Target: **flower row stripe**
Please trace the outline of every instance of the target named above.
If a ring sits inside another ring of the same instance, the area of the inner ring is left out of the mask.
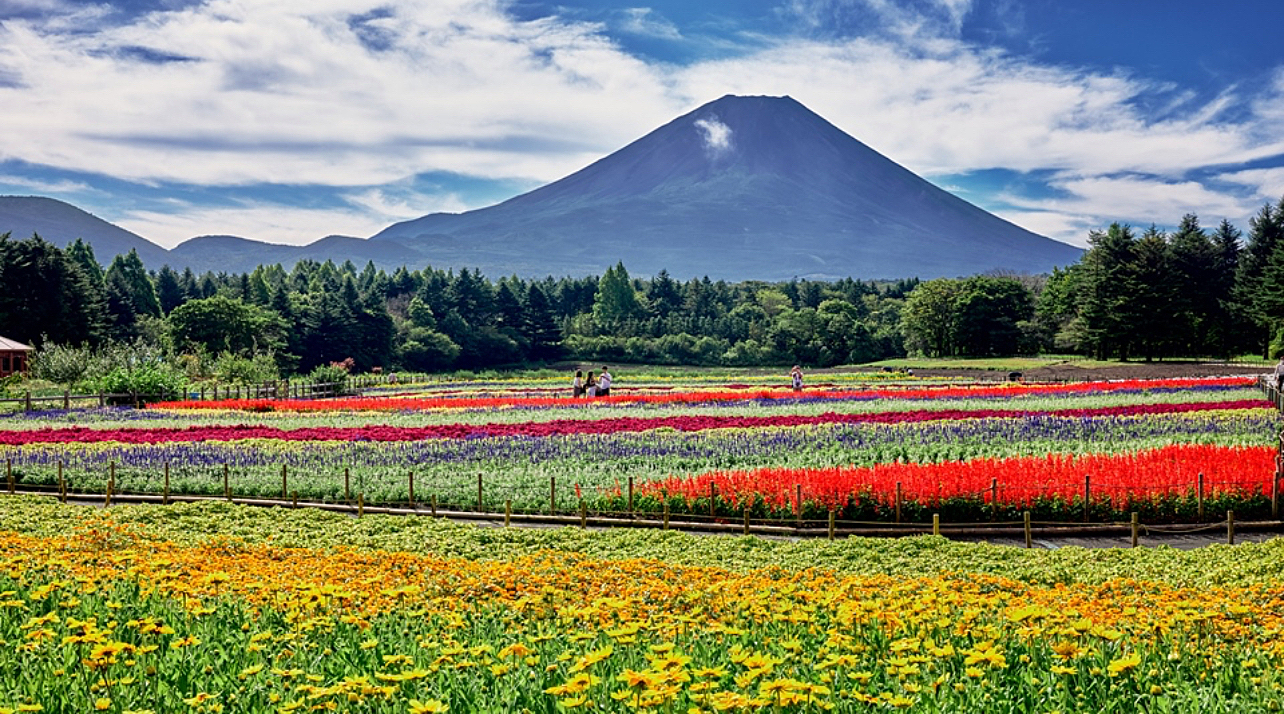
[[[1055,384],[1007,384],[1000,386],[963,387],[929,387],[819,391],[806,392],[805,399],[820,400],[869,399],[895,398],[904,399],[1003,398],[1026,395],[1084,394],[1155,389],[1189,389],[1201,387],[1245,387],[1253,384],[1253,380],[1244,376],[1211,379],[1122,380]],[[460,408],[527,407],[547,407],[586,403],[569,397],[541,397],[507,397],[355,398],[300,400],[239,399],[229,400],[189,400],[157,403],[154,407],[166,409],[242,409],[266,411],[329,411],[342,410],[387,411]],[[799,394],[786,389],[733,390],[726,387],[716,390],[661,394],[623,394],[590,400],[594,404],[692,404],[718,402],[797,400]]]
[[[693,432],[714,429],[788,427],[823,424],[860,423],[886,424],[992,418],[1076,417],[1129,416],[1265,408],[1270,404],[1262,398],[1221,402],[1142,405],[1037,411],[1006,409],[963,410],[927,410],[852,414],[828,412],[817,416],[791,415],[757,416],[717,416],[699,415],[644,418],[626,417],[594,420],[568,419],[540,422],[430,425],[419,427],[364,426],[360,427],[311,427],[290,430],[253,425],[194,426],[178,428],[134,428],[100,429],[72,427],[0,432],[0,444],[13,446],[41,443],[85,443],[114,442],[135,444],[204,441],[233,441],[247,439],[272,439],[286,441],[373,441],[392,442],[431,439],[460,439],[502,436],[540,436],[637,432],[659,429]]]

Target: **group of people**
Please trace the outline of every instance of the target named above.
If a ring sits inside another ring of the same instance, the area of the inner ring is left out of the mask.
[[[582,370],[576,370],[572,383],[573,391],[573,397],[605,397],[610,395],[612,377],[607,366],[602,366],[600,374],[595,375],[594,371],[588,371],[586,378]],[[803,375],[799,366],[795,364],[790,373],[790,380],[793,391],[803,391]]]
[[[607,367],[603,366],[599,375],[595,376],[594,371],[589,371],[586,378],[581,370],[576,370],[573,382],[573,396],[577,398],[582,397],[605,397],[610,395],[612,377]]]

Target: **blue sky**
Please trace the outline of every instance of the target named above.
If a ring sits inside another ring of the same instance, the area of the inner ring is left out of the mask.
[[[398,220],[489,205],[573,172],[681,114],[726,94],[789,95],[896,162],[1021,226],[1076,245],[1112,221],[1170,226],[1192,211],[1209,227],[1226,218],[1243,228],[1261,206],[1284,194],[1284,2],[1186,0],[724,0],[633,3],[521,0],[311,0],[305,4],[256,0],[135,0],[93,3],[69,0],[0,0],[0,194],[45,195],[70,202],[167,247],[201,234],[231,234],[278,243],[304,244],[330,234],[368,236]]]

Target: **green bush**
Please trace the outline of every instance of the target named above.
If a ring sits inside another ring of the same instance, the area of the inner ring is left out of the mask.
[[[140,402],[155,401],[165,398],[173,398],[185,393],[186,381],[183,375],[174,368],[161,362],[152,362],[133,366],[117,366],[103,376],[98,382],[98,388],[103,393],[129,396],[116,396],[111,398],[112,403],[132,403],[136,399]]]

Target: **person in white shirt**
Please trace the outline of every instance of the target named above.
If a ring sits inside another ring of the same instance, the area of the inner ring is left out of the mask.
[[[597,396],[597,384],[593,372],[589,370],[585,384],[585,395],[590,398]]]
[[[581,370],[576,370],[573,382],[573,397],[578,398],[583,396],[585,392],[583,377],[583,374]]]
[[[790,374],[792,390],[796,392],[802,391],[803,385],[803,376],[799,366],[795,365],[792,369]]]
[[[1275,382],[1277,390],[1281,388],[1281,385],[1284,385],[1284,356],[1281,356],[1280,361],[1276,366],[1274,372],[1275,378]]]
[[[610,392],[612,377],[606,366],[603,366],[598,379],[598,383],[597,396],[609,396]]]

